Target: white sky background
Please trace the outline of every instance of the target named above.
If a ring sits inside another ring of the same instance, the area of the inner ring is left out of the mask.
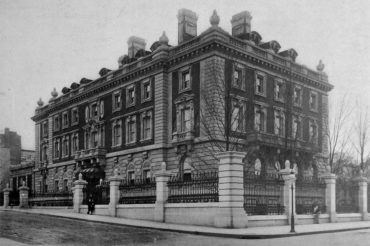
[[[366,0],[353,1],[349,0],[294,0],[265,1],[257,0],[199,1],[181,0],[149,1],[137,0],[133,1],[69,0],[50,1],[46,0],[0,0],[0,131],[8,127],[22,136],[22,147],[28,149],[34,148],[34,123],[30,118],[34,113],[39,96],[46,102],[51,98],[50,93],[55,86],[59,93],[64,86],[69,87],[72,82],[79,82],[82,77],[94,79],[98,77],[98,71],[103,67],[118,69],[118,57],[127,53],[127,38],[132,35],[143,37],[147,41],[147,51],[153,42],[157,40],[165,29],[171,45],[177,45],[177,11],[181,8],[189,8],[198,14],[198,35],[210,26],[209,21],[212,11],[216,9],[221,20],[220,25],[224,30],[231,32],[231,16],[244,10],[250,11],[252,15],[252,29],[260,33],[264,41],[277,40],[282,46],[281,51],[291,47],[298,51],[297,61],[313,69],[322,58],[331,84],[336,87],[330,94],[332,102],[345,93],[370,105],[370,45],[370,1]]]

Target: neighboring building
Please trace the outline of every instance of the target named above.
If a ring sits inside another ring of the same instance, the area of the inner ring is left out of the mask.
[[[191,170],[218,168],[214,155],[216,150],[225,150],[225,133],[229,132],[231,144],[248,153],[245,164],[259,172],[273,172],[280,168],[288,157],[296,164],[302,176],[312,165],[314,158],[325,157],[327,150],[324,123],[328,116],[328,93],[332,88],[320,62],[316,72],[296,63],[297,52],[292,48],[280,52],[280,44],[276,41],[262,42],[262,37],[255,31],[251,31],[251,15],[246,11],[232,17],[232,35],[218,27],[219,18],[215,12],[210,20],[213,26],[197,36],[197,15],[189,10],[181,9],[178,14],[178,46],[168,46],[168,39],[164,34],[150,47],[150,51],[145,50],[145,40],[132,36],[128,41],[128,54],[118,58],[119,68],[115,70],[103,68],[99,71],[100,78],[92,80],[85,78],[64,88],[60,97],[54,88],[49,104],[45,105],[40,99],[34,117],[36,132],[36,156],[35,183],[37,192],[69,190],[78,173],[82,173],[90,185],[97,185],[100,179],[105,179],[113,175],[113,170],[117,168],[125,178],[130,179],[152,177],[165,161],[168,169],[185,176]]]
[[[0,187],[1,189],[5,188],[8,181],[11,189],[15,188],[16,189],[22,184],[22,180],[25,180],[32,190],[32,174],[35,163],[34,164],[35,151],[29,150],[23,150],[21,147],[21,136],[18,135],[17,132],[10,131],[9,128],[5,128],[4,133],[0,135]]]

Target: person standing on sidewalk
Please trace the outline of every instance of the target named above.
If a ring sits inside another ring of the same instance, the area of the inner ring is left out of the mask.
[[[319,204],[315,203],[314,202],[313,208],[314,220],[314,224],[319,224],[319,217],[321,212]]]
[[[92,195],[93,194],[90,194],[88,200],[88,209],[87,214],[92,214],[94,210],[95,204],[94,199]]]

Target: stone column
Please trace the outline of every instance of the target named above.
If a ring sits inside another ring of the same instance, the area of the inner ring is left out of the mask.
[[[120,197],[119,186],[122,179],[122,177],[118,175],[118,171],[116,168],[114,171],[114,176],[109,178],[110,186],[110,200],[108,208],[109,210],[109,215],[113,217],[116,217],[117,215],[117,209],[116,207],[119,202]]]
[[[4,194],[4,202],[3,207],[6,208],[9,206],[9,194],[11,190],[9,187],[9,184],[7,184],[7,187],[3,190]]]
[[[366,220],[368,219],[367,202],[368,202],[367,191],[368,186],[366,177],[360,177],[358,178],[359,192],[358,196],[359,200],[359,211],[362,215],[362,220]]]
[[[74,182],[73,193],[73,208],[74,212],[79,213],[80,211],[80,205],[82,204],[83,198],[83,190],[84,186],[88,183],[86,181],[82,179],[82,175],[80,172],[79,177],[79,179]]]
[[[23,183],[21,187],[19,187],[19,194],[20,198],[19,203],[20,201],[19,205],[19,208],[27,208],[29,207],[28,202],[28,197],[29,187],[26,186],[25,181],[23,181]]]
[[[334,174],[328,173],[330,174],[327,174],[322,177],[324,180],[326,184],[325,201],[326,199],[326,210],[329,216],[329,221],[332,222],[336,222],[336,175]]]
[[[155,214],[155,220],[159,222],[165,222],[165,205],[167,201],[168,197],[168,188],[167,184],[169,180],[171,175],[170,173],[166,171],[166,163],[162,162],[161,166],[161,170],[157,173],[156,174],[156,193]]]
[[[248,218],[246,213],[244,210],[244,176],[243,163],[242,161],[246,153],[229,151],[227,152],[218,153],[219,165],[219,207],[218,214],[215,214],[215,218],[214,222],[216,227],[239,228],[247,227],[248,223]]]
[[[292,170],[286,165],[285,169],[280,170],[279,174],[281,174],[284,181],[284,184],[282,192],[283,202],[285,209],[285,214],[287,215],[288,223],[289,224],[291,224],[291,218],[292,214],[296,215],[296,206],[295,195],[296,187],[295,183],[296,177]],[[292,185],[293,187],[293,193],[292,190]],[[295,220],[296,222],[296,218],[295,216]]]

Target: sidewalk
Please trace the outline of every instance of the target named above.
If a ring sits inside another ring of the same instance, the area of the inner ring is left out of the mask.
[[[257,227],[238,229],[232,229],[218,228],[199,226],[184,225],[164,223],[150,221],[136,220],[129,219],[95,215],[91,215],[74,213],[72,209],[67,209],[63,208],[57,209],[53,208],[35,209],[19,209],[15,208],[11,209],[0,208],[0,211],[6,211],[28,213],[45,215],[79,220],[103,223],[128,226],[171,231],[176,232],[188,233],[201,235],[225,237],[235,238],[256,239],[286,237],[304,235],[345,231],[364,229],[370,229],[370,221],[319,224],[299,225],[295,225],[295,233],[290,233],[290,226]]]

